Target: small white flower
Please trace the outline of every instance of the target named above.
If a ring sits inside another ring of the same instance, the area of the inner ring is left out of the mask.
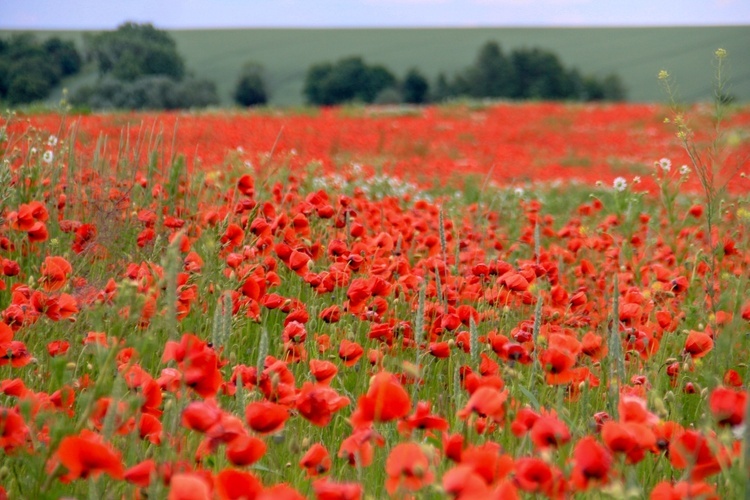
[[[671,168],[671,161],[667,158],[661,158],[657,163],[660,168],[665,172],[669,172]]]
[[[241,154],[244,153],[244,148],[242,146],[238,146],[236,149],[237,152]]]
[[[633,184],[639,184],[641,181],[641,177],[639,176],[635,176],[633,179]]]
[[[37,153],[37,149],[36,147],[32,147],[30,150],[30,154],[32,154],[32,155]]]
[[[519,197],[522,197],[524,194],[524,189],[521,187],[516,187],[514,190],[514,194]]]
[[[689,174],[691,170],[688,166],[689,165],[682,165],[679,171],[681,175],[685,175]]]
[[[48,150],[43,154],[43,158],[42,158],[45,163],[52,163],[53,159],[54,159],[54,155],[53,151],[49,150]]]
[[[58,142],[58,138],[54,135],[50,135],[47,142],[48,146],[52,147],[56,146]]]
[[[627,182],[625,178],[621,177],[618,177],[614,179],[613,184],[613,188],[617,191],[621,192],[625,190],[627,186]]]

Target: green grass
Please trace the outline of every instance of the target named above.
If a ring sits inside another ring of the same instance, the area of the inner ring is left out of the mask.
[[[231,92],[243,64],[251,59],[265,65],[273,105],[292,106],[303,104],[302,88],[306,71],[311,64],[361,54],[367,62],[384,64],[400,77],[412,66],[416,66],[432,80],[440,71],[451,75],[472,63],[480,46],[489,40],[497,40],[506,52],[516,48],[537,46],[555,51],[567,67],[575,66],[585,73],[601,76],[614,72],[621,76],[628,91],[628,99],[637,102],[663,101],[664,97],[656,80],[659,70],[664,69],[677,76],[682,98],[691,102],[711,97],[711,87],[704,77],[716,48],[723,47],[729,52],[733,87],[728,91],[742,101],[750,100],[750,65],[741,63],[750,51],[750,26],[725,27],[613,28],[490,28],[416,29],[265,29],[181,30],[171,31],[189,67],[197,76],[215,80],[223,105],[231,104]],[[91,68],[66,84],[71,88],[96,79],[95,69]],[[82,32],[38,31],[41,36],[59,35],[82,41]],[[9,31],[0,31],[0,36],[8,35]]]

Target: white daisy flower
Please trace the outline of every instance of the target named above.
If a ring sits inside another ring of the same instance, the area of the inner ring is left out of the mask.
[[[617,191],[621,192],[625,190],[627,187],[627,182],[625,178],[621,177],[618,177],[614,179],[613,184],[613,188]]]

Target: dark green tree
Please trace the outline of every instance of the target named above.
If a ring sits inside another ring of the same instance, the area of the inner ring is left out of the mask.
[[[59,83],[63,77],[79,72],[81,62],[81,58],[72,42],[64,41],[57,37],[50,38],[40,43],[32,33],[18,33],[0,43],[0,98],[6,99],[12,104],[28,103],[46,98],[53,87]]]
[[[303,92],[309,103],[317,105],[331,105],[354,101],[372,103],[381,92],[390,87],[396,87],[396,78],[388,69],[380,65],[369,66],[359,56],[352,56],[340,60],[334,64],[328,63],[319,63],[310,67],[306,75]]]
[[[356,98],[366,103],[373,103],[382,92],[388,89],[397,90],[397,80],[392,72],[382,65],[365,66],[365,74],[362,88],[356,94]]]
[[[618,74],[610,74],[603,79],[602,83],[604,90],[604,99],[608,101],[625,101],[627,93],[625,86]]]
[[[82,59],[80,54],[76,48],[74,42],[70,41],[64,41],[58,37],[54,37],[46,40],[43,44],[43,48],[48,55],[52,58],[60,69],[63,76],[67,76],[75,74],[80,71],[82,64]]]
[[[242,69],[234,91],[234,100],[239,104],[245,106],[254,106],[266,104],[268,100],[268,94],[263,76],[263,67],[257,63],[249,62]]]
[[[85,38],[89,56],[96,62],[101,76],[110,75],[119,80],[132,81],[142,76],[151,75],[163,75],[179,81],[185,76],[185,67],[183,59],[178,53],[176,43],[168,32],[156,29],[151,23],[141,24],[129,22],[121,25],[114,31],[102,32]]]
[[[401,84],[401,93],[404,102],[414,104],[422,104],[428,102],[429,90],[429,82],[417,68],[411,68],[405,76]]]
[[[334,66],[328,62],[311,65],[306,74],[303,90],[303,93],[309,103],[317,105],[330,105],[335,103],[330,101],[327,90],[327,86]]]
[[[452,87],[445,73],[441,71],[438,75],[435,81],[434,88],[432,96],[432,100],[437,102],[441,102],[447,100],[455,95]]]
[[[474,64],[468,69],[465,75],[467,90],[468,94],[474,97],[510,97],[517,86],[517,75],[513,64],[503,53],[498,43],[490,41],[481,47]]]
[[[525,49],[513,50],[510,58],[516,74],[516,88],[513,97],[524,99],[563,99],[571,97],[572,88],[566,71],[559,59],[554,53],[539,48]]]

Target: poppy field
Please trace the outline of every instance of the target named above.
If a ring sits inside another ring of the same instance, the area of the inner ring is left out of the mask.
[[[704,104],[683,110],[691,129],[665,105],[501,103],[398,109],[360,107],[286,111],[72,115],[67,112],[4,116],[0,125],[0,258],[0,498],[341,499],[389,498],[738,498],[746,494],[750,447],[746,425],[750,319],[749,197],[750,107],[728,107],[719,122]]]

